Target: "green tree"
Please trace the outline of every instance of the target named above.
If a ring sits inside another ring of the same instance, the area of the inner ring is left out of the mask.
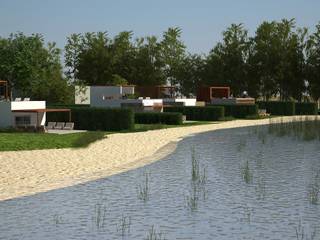
[[[309,91],[314,100],[319,100],[320,98],[320,21],[316,26],[316,31],[309,38],[307,42],[307,73],[307,77],[309,85]]]
[[[223,32],[223,41],[217,44],[211,51],[206,62],[206,73],[204,76],[204,83],[212,85],[223,85],[230,86],[232,94],[236,96],[241,94],[245,90],[248,88],[247,83],[247,61],[248,57],[249,43],[247,31],[242,24],[232,24],[227,30]]]
[[[186,47],[182,41],[181,38],[182,31],[180,28],[176,27],[174,28],[170,28],[165,32],[163,34],[163,38],[161,42],[161,47],[162,57],[165,65],[164,72],[166,79],[171,86],[173,86],[177,84],[177,76],[180,66],[182,62],[185,57],[185,51]]]
[[[200,55],[194,54],[190,54],[183,59],[177,72],[177,80],[179,88],[180,93],[185,96],[189,97],[194,96],[196,96],[197,90],[197,88],[201,85],[202,81],[202,77],[204,72],[205,62],[204,58]]]
[[[18,33],[16,34],[11,34],[9,38],[0,38],[0,78],[8,80],[11,89],[22,97],[30,97],[36,100],[46,100],[49,102],[59,101],[64,102],[68,100],[69,88],[66,80],[62,76],[60,60],[60,50],[56,47],[54,43],[50,43],[45,47],[43,36],[39,34],[32,34],[31,36],[27,36],[22,33]],[[62,91],[55,91],[58,87]]]

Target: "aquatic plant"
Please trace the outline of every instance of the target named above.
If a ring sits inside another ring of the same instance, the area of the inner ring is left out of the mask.
[[[100,229],[104,227],[105,225],[106,218],[107,206],[102,203],[96,203],[94,209],[93,221],[97,229]]]
[[[316,238],[317,232],[316,234],[316,229],[315,227],[311,233],[310,234],[310,238],[305,232],[304,226],[302,226],[302,223],[300,219],[298,225],[294,227],[295,231],[295,236],[297,240],[315,240]]]
[[[241,151],[246,147],[247,141],[246,143],[246,139],[242,139],[244,138],[240,139],[240,141],[237,147],[238,152],[239,151]]]
[[[199,190],[197,186],[198,185],[193,185],[192,190],[188,193],[190,194],[186,196],[186,204],[188,208],[192,211],[194,211],[198,209],[199,194]]]
[[[157,232],[153,224],[150,230],[149,230],[145,239],[146,240],[166,240],[164,234],[161,232]]]
[[[248,207],[249,206],[245,206],[244,208],[243,206],[243,217],[244,215],[243,220],[246,221],[248,223],[252,222],[251,221],[252,213],[253,213],[253,209]]]
[[[192,159],[191,166],[191,178],[193,183],[197,183],[201,185],[203,185],[206,183],[207,179],[206,169],[207,168],[203,167],[201,172],[201,168],[199,160],[196,157],[195,150],[196,149],[192,148],[191,153],[191,161]]]
[[[320,171],[317,171],[314,177],[313,181],[309,186],[308,193],[308,197],[311,204],[317,205],[319,203],[320,193]]]
[[[317,184],[313,184],[309,187],[309,191],[308,194],[310,203],[315,205],[318,204],[319,200],[319,196],[320,190],[318,185]]]
[[[144,182],[138,186],[138,197],[139,199],[144,201],[145,202],[149,200],[150,194],[150,188],[149,184],[150,186],[149,179],[150,173],[145,172],[144,175]]]
[[[117,232],[120,232],[122,237],[125,236],[125,235],[130,233],[131,222],[131,218],[130,216],[126,216],[122,215],[122,217],[120,219],[118,224],[117,225]]]
[[[56,227],[60,224],[64,223],[63,222],[62,216],[61,216],[57,214],[56,213],[53,217],[53,220]]]
[[[248,159],[242,167],[241,166],[241,171],[242,177],[245,182],[246,184],[247,182],[247,184],[252,182],[253,176],[253,174],[250,169]]]
[[[258,195],[258,199],[260,200],[265,198],[266,192],[266,184],[263,178],[259,178],[259,179],[255,188]]]

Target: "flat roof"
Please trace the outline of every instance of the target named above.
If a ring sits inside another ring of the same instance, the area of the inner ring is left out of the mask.
[[[24,109],[22,110],[12,110],[12,112],[32,112],[37,113],[52,112],[69,112],[72,110],[70,109]]]

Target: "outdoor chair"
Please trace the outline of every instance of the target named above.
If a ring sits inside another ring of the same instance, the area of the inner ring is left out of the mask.
[[[21,101],[21,98],[15,98],[15,101]]]
[[[50,129],[54,129],[56,125],[56,122],[48,122],[47,127],[45,128]]]
[[[30,98],[24,98],[23,102],[24,101],[30,101]]]
[[[61,130],[64,128],[65,124],[64,122],[57,122],[54,128],[54,129]]]
[[[66,122],[64,128],[63,126],[63,130],[73,130],[74,128],[74,123],[72,122]]]

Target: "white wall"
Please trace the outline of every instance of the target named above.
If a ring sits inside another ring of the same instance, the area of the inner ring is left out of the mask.
[[[46,102],[44,101],[12,101],[11,104],[11,110],[20,110],[37,109],[45,109],[46,107]]]
[[[9,102],[2,101],[4,102],[0,102],[0,128],[4,128],[12,126],[12,120],[11,103]]]
[[[24,110],[45,109],[46,107],[46,102],[44,101],[13,101],[11,102],[0,102],[0,127],[4,128],[5,127],[14,127],[15,125],[15,117],[18,116],[30,116],[31,124],[32,125],[36,125],[37,123],[37,115],[38,117],[38,121],[43,127],[45,124],[46,119],[46,115],[45,113],[41,113],[23,112],[11,112],[14,110]]]

